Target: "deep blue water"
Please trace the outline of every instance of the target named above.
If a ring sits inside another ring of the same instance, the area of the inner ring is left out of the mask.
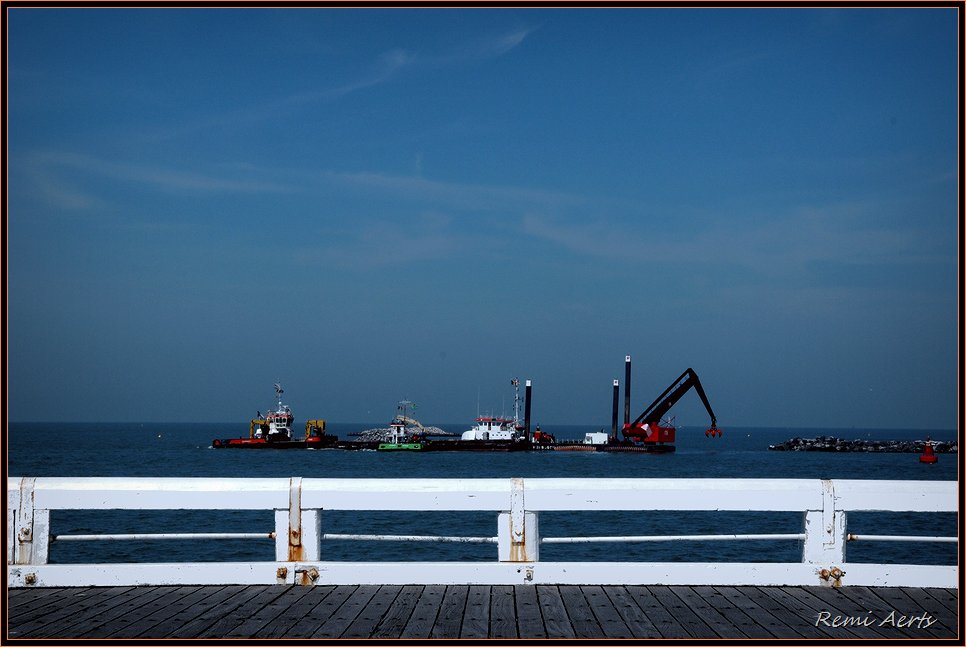
[[[465,478],[542,477],[811,478],[852,479],[957,480],[958,454],[942,454],[937,465],[921,465],[916,454],[793,452],[768,451],[768,445],[794,437],[835,436],[848,439],[956,439],[956,430],[903,431],[881,430],[726,428],[723,438],[705,438],[702,428],[678,428],[677,452],[665,455],[582,452],[443,452],[423,454],[333,450],[211,450],[211,439],[247,436],[246,424],[72,423],[9,423],[8,474],[14,476],[265,477]],[[800,513],[573,512],[540,514],[541,536],[754,533],[793,533],[802,530]],[[796,541],[740,542],[681,542],[634,544],[542,545],[541,560],[798,561],[802,550]],[[61,512],[52,514],[52,534],[162,532],[271,532],[274,523],[271,512]],[[55,542],[51,547],[51,562],[145,561],[272,560],[274,554],[271,540],[223,540],[215,542],[166,541],[136,542]],[[496,535],[496,517],[489,513],[336,513],[323,513],[323,533]],[[496,546],[381,542],[325,542],[324,559],[452,560],[496,560]],[[848,519],[849,532],[862,534],[957,535],[956,514],[852,513]],[[853,562],[956,563],[956,544],[852,542],[846,559]],[[543,429],[561,438],[578,438],[600,427],[570,426]],[[329,424],[328,433],[347,438],[350,433],[384,424]],[[447,431],[462,432],[466,424],[442,425]]]

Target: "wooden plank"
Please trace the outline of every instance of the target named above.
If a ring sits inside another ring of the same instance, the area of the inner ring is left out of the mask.
[[[694,587],[686,586],[671,586],[667,588],[674,594],[678,596],[693,614],[709,627],[713,633],[702,637],[743,638],[747,635],[729,619],[712,607],[708,601],[700,594],[696,592]]]
[[[446,590],[444,585],[431,585],[424,587],[410,617],[405,626],[400,636],[402,638],[429,638],[437,619]]]
[[[370,638],[400,638],[414,612],[419,599],[424,587],[417,585],[407,585],[402,587],[400,591],[378,625],[373,629]]]
[[[82,594],[88,589],[66,588],[17,588],[8,590],[7,618],[13,618],[20,611],[33,609],[39,606],[45,606],[78,594]]]
[[[311,628],[306,631],[305,636],[310,635],[317,625],[309,615],[312,610],[317,606],[328,593],[336,588],[331,585],[318,585],[316,586],[300,586],[296,588],[302,593],[293,599],[291,603],[260,629],[256,635],[260,638],[281,638],[297,625],[303,622]]]
[[[192,610],[196,615],[181,626],[170,630],[167,637],[182,638],[193,638],[198,636],[216,622],[223,614],[228,613],[233,609],[244,605],[259,592],[259,587],[243,585],[230,585],[201,601]]]
[[[859,590],[862,587],[848,586],[838,588],[811,586],[806,590],[825,604],[826,614],[832,614],[831,618],[816,619],[817,623],[824,625],[827,621],[835,624],[836,618],[839,623],[847,623],[862,628],[865,637],[898,638],[908,636],[910,634],[887,628],[883,629],[878,626],[883,616],[884,603],[871,592]]]
[[[8,621],[16,619],[20,623],[27,622],[34,618],[41,617],[52,613],[74,604],[99,592],[101,590],[85,588],[51,589],[40,588],[27,590],[18,598],[16,603],[10,605],[5,612]]]
[[[919,589],[904,587],[901,590],[914,602],[921,613],[926,613],[937,627],[942,627],[948,634],[956,635],[959,614],[955,612],[949,612],[944,605],[934,599],[923,589]]]
[[[393,604],[402,587],[401,585],[383,585],[378,587],[376,593],[362,610],[358,617],[351,623],[341,637],[346,638],[369,638]]]
[[[759,625],[771,635],[778,638],[791,638],[802,637],[801,632],[788,624],[768,610],[770,606],[776,604],[770,598],[766,598],[768,606],[763,606],[761,597],[752,597],[749,592],[754,590],[754,587],[740,587],[718,586],[713,588],[732,605],[736,608],[741,609],[751,620]],[[814,635],[821,635],[818,631]]]
[[[672,614],[646,586],[627,586],[625,589],[663,638],[688,638],[693,637],[683,626],[678,617]]]
[[[111,631],[124,626],[136,620],[138,611],[152,601],[169,593],[178,587],[136,587],[125,593],[115,596],[96,609],[92,609],[93,614],[84,614],[76,619],[71,631],[73,637],[102,637]]]
[[[221,637],[226,635],[239,625],[243,624],[249,616],[281,595],[289,587],[280,585],[272,585],[266,586],[252,586],[256,593],[242,605],[232,605],[210,626],[198,634],[198,637]]]
[[[110,588],[84,589],[83,597],[79,594],[72,594],[70,589],[60,589],[52,592],[49,597],[44,595],[45,589],[38,589],[30,592],[38,595],[32,595],[27,603],[18,607],[14,610],[8,610],[7,619],[9,627],[17,627],[20,632],[30,632],[33,636],[39,627],[57,622],[59,619],[66,618],[72,623],[76,612],[97,603],[99,601],[131,590],[132,587],[112,587]]]
[[[54,595],[69,595],[72,589],[68,587],[47,588],[47,587],[38,588],[34,587],[16,587],[14,588],[7,588],[7,603],[8,609],[16,606],[23,600],[33,600],[40,597],[44,597]]]
[[[457,637],[492,638],[644,638],[741,636],[788,638],[955,638],[958,630],[957,590],[883,587],[717,587],[527,586],[334,586],[302,587],[273,585],[214,587],[101,587],[51,590],[25,590],[16,597],[27,607],[32,599],[36,607],[8,620],[8,637],[243,637],[276,638],[281,636],[453,638]],[[845,617],[874,616],[879,622],[891,611],[908,616],[927,614],[938,620],[928,626],[896,627],[889,625],[829,627],[814,625],[822,610]]]
[[[958,595],[955,590],[934,588],[921,589],[903,588],[906,593],[916,600],[921,600],[922,608],[932,609],[937,616],[941,615],[949,620],[945,626],[957,626],[959,617]]]
[[[492,586],[490,592],[490,605],[489,616],[490,620],[489,633],[489,638],[519,638],[518,633],[515,600],[515,589],[526,588],[522,586],[503,585],[505,586]]]
[[[99,638],[113,636],[131,637],[133,635],[131,627],[137,625],[139,631],[146,629],[157,623],[155,621],[146,626],[142,621],[146,618],[150,618],[157,612],[162,612],[182,596],[195,591],[199,587],[189,587],[171,586],[169,587],[157,587],[163,590],[163,594],[143,602],[137,609],[136,613],[128,612],[110,622],[85,632],[84,637]]]
[[[547,633],[541,613],[536,587],[531,585],[521,586],[514,586],[515,608],[515,616],[517,620],[517,627],[519,638],[547,638]]]
[[[184,619],[174,619],[177,615],[191,609],[197,603],[223,587],[218,586],[210,587],[183,587],[152,602],[151,607],[157,609],[151,613],[149,608],[134,622],[116,631],[109,633],[109,637],[136,637],[141,636],[154,637],[163,636],[173,629],[182,625]]]
[[[379,585],[361,585],[355,588],[352,593],[312,635],[312,638],[339,638],[356,619],[378,590]]]
[[[59,606],[40,605],[31,612],[23,612],[8,619],[9,636],[14,637],[51,637],[55,636],[70,637],[76,629],[78,617],[95,613],[112,598],[130,592],[133,587],[108,587],[102,588],[86,589],[82,598],[79,590],[72,598],[67,598],[64,602],[75,601]],[[42,597],[36,600],[47,600]]]
[[[721,616],[739,632],[751,638],[770,638],[774,636],[771,632],[748,616],[744,611],[736,606],[727,598],[721,595],[713,586],[695,586],[690,589],[705,602],[717,613]]]
[[[578,585],[559,586],[560,595],[577,638],[604,638],[604,634],[588,602]]]
[[[308,612],[297,622],[284,632],[283,636],[287,638],[309,638],[320,628],[351,595],[355,588],[351,586],[321,585],[312,587],[312,591],[306,594],[309,599],[306,603],[315,602]]]
[[[637,638],[662,638],[661,634],[653,623],[638,605],[629,591],[623,586],[606,586],[602,589],[611,602],[630,632],[630,636]]]
[[[447,586],[431,633],[431,638],[459,638],[469,587],[464,585]]]
[[[250,612],[243,622],[228,630],[222,637],[228,638],[245,637],[255,637],[263,627],[269,623],[286,609],[305,595],[309,587],[297,586],[291,585],[275,585],[280,592],[278,596],[259,607],[250,607]]]
[[[950,637],[949,631],[941,625],[936,624],[935,615],[930,614],[920,607],[917,602],[899,588],[891,587],[876,587],[872,589],[865,587],[854,587],[859,591],[866,591],[871,595],[875,595],[886,603],[880,615],[880,621],[878,625],[880,631],[899,632],[916,638],[939,637]]]
[[[538,585],[537,589],[539,604],[546,632],[548,638],[572,638],[576,636],[558,586],[546,585]]]
[[[219,600],[229,596],[236,588],[218,585],[200,587],[199,591],[187,597],[177,601],[172,607],[173,613],[161,622],[156,624],[147,632],[142,632],[141,636],[149,634],[153,637],[165,637],[171,633],[179,630],[186,624],[193,621],[207,609]]]
[[[490,596],[490,586],[473,585],[469,587],[461,625],[458,637],[463,638],[487,638],[489,630]],[[457,637],[456,634],[444,637]]]
[[[817,623],[821,613],[830,611],[825,603],[804,591],[800,587],[788,586],[786,587],[761,587],[761,590],[797,615],[802,623],[814,626],[821,631],[822,635],[839,639],[853,637],[862,637],[853,627],[832,627]]]
[[[959,613],[947,610],[944,605],[938,602],[924,590],[904,587],[892,589],[884,587],[855,587],[860,593],[868,591],[868,595],[884,601],[889,607],[880,613],[883,628],[892,628],[893,621],[896,625],[910,623],[909,629],[917,638],[924,639],[930,636],[946,638],[959,636]],[[885,591],[893,591],[892,595],[901,596],[894,601]],[[901,620],[903,613],[908,617]],[[891,617],[892,610],[897,612]]]
[[[815,638],[826,639],[831,635],[815,625],[816,617],[815,612],[805,606],[778,587],[760,587],[743,586],[735,588],[791,628],[802,638]]]
[[[632,633],[610,599],[604,591],[604,587],[595,585],[586,585],[580,587],[581,592],[589,605],[605,637],[612,638],[632,638]]]
[[[711,638],[719,635],[678,596],[668,586],[648,586],[647,588],[651,593],[678,623],[690,637],[703,638]]]
[[[280,632],[282,638],[308,638],[325,620],[324,612],[319,610],[330,595],[345,595],[344,591],[338,593],[343,587],[332,584],[317,584],[319,585],[305,587],[309,589],[296,604],[292,605],[286,613],[287,620],[279,622],[279,627],[271,631]],[[265,632],[270,631],[266,625]]]

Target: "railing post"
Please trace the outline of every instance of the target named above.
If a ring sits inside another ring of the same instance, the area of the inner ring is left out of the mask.
[[[804,515],[804,527],[805,539],[803,545],[803,563],[815,564],[828,568],[839,566],[845,562],[846,544],[846,511],[836,509],[833,481],[826,479],[822,479],[822,510],[807,510]]]
[[[524,490],[524,482],[522,478],[511,479],[510,512],[503,512],[498,515],[498,560],[502,562],[533,562],[538,561],[539,553],[539,537],[537,513],[525,511]]]
[[[19,507],[19,500],[14,506],[14,497],[18,496],[12,493],[8,493],[8,501],[6,515],[6,561],[8,565],[13,564],[16,552],[16,531],[15,526],[17,522],[17,516],[16,511]]]
[[[301,506],[301,477],[292,477],[290,481],[289,508],[275,510],[275,535],[276,561],[311,561],[320,559],[321,528],[319,510],[315,509],[303,510]]]
[[[21,480],[19,504],[14,516],[14,528],[16,547],[16,554],[13,561],[17,564],[44,564],[48,563],[49,539],[49,509],[34,509],[34,488],[36,479],[26,477]]]

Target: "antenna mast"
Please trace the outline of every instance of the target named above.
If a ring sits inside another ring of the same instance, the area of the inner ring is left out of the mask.
[[[515,387],[514,404],[514,425],[518,425],[520,421],[519,414],[520,395],[519,392],[519,380],[516,378],[511,378],[511,384]]]

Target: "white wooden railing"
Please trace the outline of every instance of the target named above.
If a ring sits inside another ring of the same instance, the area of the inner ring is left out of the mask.
[[[849,536],[846,514],[853,511],[924,512],[957,512],[958,484],[952,481],[887,481],[788,479],[579,479],[556,478],[506,479],[126,478],[8,478],[7,537],[8,586],[86,586],[303,583],[308,584],[576,584],[785,585],[957,587],[956,565],[845,563],[848,540],[957,541],[957,537]],[[603,511],[802,512],[800,532],[769,535],[674,535],[606,537],[541,537],[538,516],[545,511]],[[801,540],[802,561],[789,563],[734,562],[540,562],[540,544],[601,541],[754,540],[763,539]],[[59,510],[274,510],[275,532],[51,536],[50,515]],[[50,541],[251,538],[275,538],[275,561],[93,564],[48,564]],[[321,521],[324,510],[365,511],[488,511],[496,514],[495,537],[352,535],[323,534]],[[347,539],[496,543],[497,562],[338,562],[322,560],[324,541]]]

